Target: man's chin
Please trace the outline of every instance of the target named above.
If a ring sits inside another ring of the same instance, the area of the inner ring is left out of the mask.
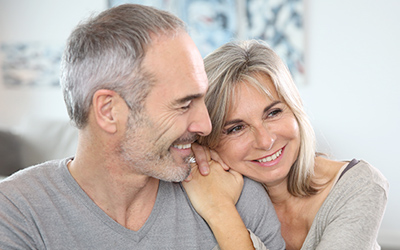
[[[185,161],[176,165],[176,169],[177,177],[175,181],[173,182],[180,182],[184,180],[188,177],[191,172],[191,165],[186,161],[188,160],[183,160]]]
[[[160,163],[160,168],[158,174],[155,173],[155,175],[158,175],[153,177],[160,179],[164,181],[173,182],[180,182],[186,179],[189,175],[191,171],[191,166],[188,162],[189,157],[187,157],[183,158],[173,154],[170,155],[164,159],[163,163]]]
[[[158,178],[164,181],[171,182],[180,182],[185,180],[189,175],[191,171],[190,165],[187,165],[187,167],[179,167],[175,165],[174,169],[169,169],[169,171],[165,172],[164,173],[162,176],[158,176]]]

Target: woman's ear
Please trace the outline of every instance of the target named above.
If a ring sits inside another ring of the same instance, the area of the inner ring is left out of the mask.
[[[113,134],[117,132],[117,118],[115,115],[114,109],[117,109],[116,105],[118,104],[119,95],[115,92],[111,90],[103,89],[95,91],[92,102],[94,115],[95,120],[99,127],[108,133]]]

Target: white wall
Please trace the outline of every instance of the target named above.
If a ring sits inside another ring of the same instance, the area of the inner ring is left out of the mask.
[[[400,14],[400,0],[384,0],[380,1],[364,0],[307,0],[307,58],[308,82],[306,86],[301,86],[300,91],[318,135],[320,149],[331,154],[337,159],[363,158],[381,170],[390,182],[389,202],[381,228],[380,241],[400,248],[400,165],[396,157],[400,155],[400,64],[399,60],[400,56]]]
[[[320,150],[329,153],[336,159],[362,158],[379,168],[390,182],[389,204],[382,225],[379,240],[382,244],[400,247],[400,185],[400,169],[395,157],[400,156],[400,78],[399,74],[400,42],[400,14],[400,1],[396,0],[306,0],[307,22],[307,83],[299,88],[318,135]],[[5,41],[64,41],[72,29],[83,17],[106,8],[106,0],[71,0],[65,1],[43,0],[38,1],[24,0],[0,0],[0,40]],[[0,127],[8,128],[20,124],[29,116],[42,117],[68,120],[60,90],[43,88],[5,89],[0,78]]]
[[[104,10],[107,6],[107,0],[87,0],[83,1],[77,0],[60,1],[48,0],[0,0],[0,42],[42,42],[48,44],[64,45],[67,38],[74,27],[84,18],[88,17],[92,14]],[[4,87],[3,80],[0,76],[0,128],[5,128],[17,125],[26,120],[30,120],[33,117],[44,117],[54,119],[69,120],[63,100],[60,88],[48,88],[44,87],[34,88],[28,87],[11,89]]]

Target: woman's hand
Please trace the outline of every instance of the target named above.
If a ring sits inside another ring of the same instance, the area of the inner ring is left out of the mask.
[[[182,183],[186,191],[193,206],[196,210],[206,221],[210,227],[219,245],[222,250],[229,249],[240,249],[245,250],[250,249],[254,249],[252,240],[235,206],[240,196],[244,183],[242,175],[231,169],[227,171],[216,161],[211,160],[207,162],[210,166],[210,170],[207,176],[202,176],[196,163],[192,164],[192,175],[190,179]]]
[[[240,196],[243,186],[243,176],[232,169],[227,171],[222,168],[221,164],[212,160],[208,162],[211,170],[207,176],[203,176],[200,172],[198,167],[196,164],[192,164],[192,168],[191,179],[182,183],[187,193],[192,204],[198,213],[206,220],[210,220],[213,216],[217,216],[219,213],[224,212],[224,209],[228,207],[234,207]]]
[[[192,150],[198,167],[198,171],[199,171],[201,175],[205,176],[209,174],[210,172],[210,161],[213,160],[218,162],[224,168],[222,169],[228,170],[230,169],[223,161],[220,157],[214,150],[210,150],[208,147],[199,145],[200,144],[194,143],[192,145]],[[190,179],[191,177],[192,176],[187,177]]]

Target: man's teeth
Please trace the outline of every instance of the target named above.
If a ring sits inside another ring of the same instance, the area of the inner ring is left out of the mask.
[[[175,148],[182,149],[186,149],[191,148],[191,144],[177,144],[172,146]]]
[[[280,149],[280,150],[276,152],[276,153],[272,155],[259,160],[257,161],[262,163],[265,162],[269,162],[276,159],[277,158],[281,155],[282,151],[282,149]]]

